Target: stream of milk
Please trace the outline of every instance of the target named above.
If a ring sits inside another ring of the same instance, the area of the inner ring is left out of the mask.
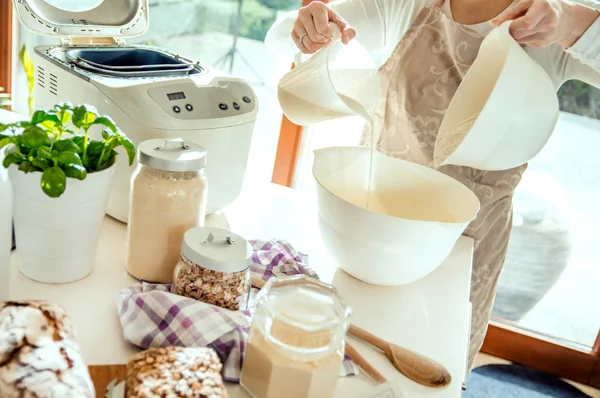
[[[372,186],[374,163],[375,139],[375,133],[373,130],[373,120],[372,116],[366,108],[359,102],[349,97],[340,94],[340,97],[354,114],[363,118],[369,126],[369,130],[371,135],[371,139],[369,165],[366,200],[365,207],[368,210],[373,210],[373,211],[386,213],[384,208],[374,200],[371,190]],[[375,205],[375,208],[369,207]]]

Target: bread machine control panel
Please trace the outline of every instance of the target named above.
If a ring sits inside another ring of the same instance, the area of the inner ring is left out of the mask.
[[[151,98],[166,112],[175,118],[187,120],[197,120],[231,117],[253,112],[256,106],[256,98],[253,92],[245,83],[236,81],[221,81],[215,86],[204,86],[198,87],[192,83],[172,84],[150,88],[148,92]]]

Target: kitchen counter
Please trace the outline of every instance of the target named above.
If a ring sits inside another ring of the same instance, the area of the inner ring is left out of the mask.
[[[452,253],[443,265],[424,279],[407,286],[395,288],[382,288],[359,282],[338,269],[323,247],[319,235],[315,200],[291,189],[270,185],[244,192],[236,203],[225,210],[226,219],[220,214],[209,217],[208,224],[223,227],[229,223],[231,230],[248,238],[274,238],[288,240],[299,250],[309,255],[309,262],[326,282],[332,282],[354,309],[352,320],[355,324],[385,339],[427,355],[445,365],[453,376],[453,382],[448,388],[436,390],[419,386],[400,375],[380,352],[357,341],[353,343],[364,356],[390,380],[394,380],[400,385],[405,398],[459,398],[465,373],[469,316],[469,293],[473,242],[470,238],[461,237]],[[126,229],[125,225],[107,217],[104,222],[94,272],[82,281],[64,285],[47,285],[34,282],[20,274],[18,252],[13,253],[11,261],[11,298],[15,300],[32,299],[44,299],[64,306],[74,319],[85,362],[89,364],[99,397],[109,378],[123,375],[123,365],[137,349],[124,341],[117,315],[116,293],[136,282],[124,270]],[[365,397],[374,384],[364,375],[340,379],[336,397],[350,398],[357,396]],[[248,396],[236,385],[229,385],[230,398],[240,398]]]

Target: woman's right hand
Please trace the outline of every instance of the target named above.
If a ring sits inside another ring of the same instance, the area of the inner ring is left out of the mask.
[[[330,42],[334,36],[331,28],[329,22],[335,23],[340,29],[342,42],[346,44],[356,36],[355,30],[338,14],[330,7],[320,1],[314,1],[299,10],[297,18],[294,23],[291,36],[299,50],[305,54],[312,54],[319,50]]]

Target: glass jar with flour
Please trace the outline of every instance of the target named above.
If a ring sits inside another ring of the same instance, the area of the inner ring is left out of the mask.
[[[204,225],[207,202],[207,182],[204,171],[206,163],[206,150],[198,145],[178,139],[154,139],[141,142],[138,147],[138,165],[132,176],[127,241],[127,255],[126,268],[131,275],[140,280],[162,283],[171,283],[174,269],[177,263],[184,233],[191,228]]]
[[[334,395],[344,356],[344,344],[349,321],[350,309],[337,294],[334,288],[306,276],[298,276],[283,279],[271,278],[257,297],[255,311],[241,377],[241,385],[255,398],[329,398]]]

